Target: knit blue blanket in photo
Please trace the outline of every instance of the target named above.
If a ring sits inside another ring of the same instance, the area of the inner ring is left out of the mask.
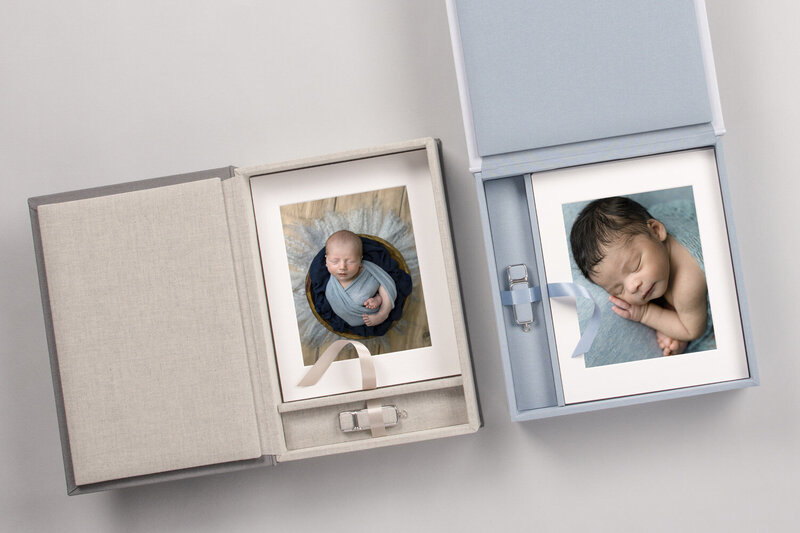
[[[606,291],[583,276],[575,263],[570,250],[570,257],[573,281],[587,289],[601,308],[601,327],[592,347],[584,356],[585,367],[601,366],[659,357],[663,354],[656,341],[655,330],[642,324],[624,319],[614,313]],[[642,204],[654,218],[662,222],[670,235],[686,248],[705,273],[705,268],[697,221],[694,199],[691,186],[673,189],[636,194],[626,196]],[[709,305],[706,330],[699,338],[689,343],[685,353],[716,349],[711,310]],[[590,202],[567,203],[562,207],[567,235],[581,209]],[[580,298],[576,302],[581,334],[586,327],[593,311],[592,303]]]

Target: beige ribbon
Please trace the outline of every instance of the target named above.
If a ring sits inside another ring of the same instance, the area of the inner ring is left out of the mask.
[[[362,385],[363,390],[375,389],[377,387],[375,366],[370,353],[364,344],[354,340],[339,339],[330,344],[315,363],[297,385],[301,387],[305,387],[315,385],[328,369],[337,356],[346,345],[352,344],[356,350],[358,355],[361,369]]]
[[[353,340],[340,339],[330,344],[312,367],[300,381],[297,386],[304,387],[315,385],[324,374],[341,351],[349,344],[353,345],[358,355],[361,369],[362,385],[363,390],[375,389],[377,387],[375,366],[370,353],[364,344]],[[367,414],[370,425],[370,430],[373,437],[385,436],[387,434],[383,414],[383,406],[380,399],[375,399],[367,401]]]
[[[367,413],[372,437],[378,437],[387,435],[383,414],[383,406],[380,399],[367,400]]]

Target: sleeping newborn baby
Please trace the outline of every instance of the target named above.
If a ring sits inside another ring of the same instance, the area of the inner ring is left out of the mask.
[[[570,242],[574,258],[584,276],[607,291],[615,313],[626,319],[639,322],[655,329],[658,344],[664,356],[684,353],[689,342],[702,336],[707,326],[708,312],[706,279],[703,270],[689,251],[667,232],[663,223],[653,218],[643,206],[623,196],[594,200],[581,211],[571,230]]]
[[[388,273],[378,266],[368,261],[362,261],[362,241],[356,234],[346,230],[341,230],[332,234],[326,241],[325,250],[326,267],[331,276],[326,284],[325,295],[334,313],[351,326],[376,326],[384,322],[393,308],[397,292],[395,283]]]

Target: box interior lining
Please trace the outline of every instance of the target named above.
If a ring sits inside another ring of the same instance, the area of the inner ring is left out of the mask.
[[[516,264],[526,264],[528,271],[529,285],[539,287],[542,273],[535,251],[524,176],[519,175],[484,182],[497,282],[500,290],[508,290],[507,267]],[[512,307],[504,306],[501,312],[504,323],[517,410],[525,410],[554,406],[558,403],[547,328],[548,318],[545,314],[545,305],[543,300],[533,304],[534,321],[528,333],[515,324]]]

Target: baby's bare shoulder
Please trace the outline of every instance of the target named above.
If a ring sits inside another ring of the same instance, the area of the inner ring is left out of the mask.
[[[671,274],[670,289],[673,299],[673,304],[677,311],[701,311],[705,314],[707,289],[706,278],[703,271],[687,250],[683,249],[677,256],[673,258],[676,262]]]

